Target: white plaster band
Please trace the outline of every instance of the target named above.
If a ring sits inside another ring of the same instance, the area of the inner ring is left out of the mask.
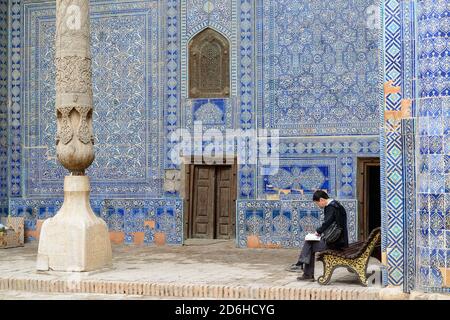
[[[66,176],[64,180],[64,192],[89,192],[90,190],[90,184],[89,177],[87,176]]]

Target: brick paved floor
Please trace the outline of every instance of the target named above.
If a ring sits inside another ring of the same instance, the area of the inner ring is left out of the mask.
[[[284,271],[285,267],[297,260],[298,250],[294,249],[244,249],[236,248],[234,241],[188,241],[187,245],[174,247],[168,246],[113,246],[113,267],[93,272],[81,273],[51,272],[36,272],[35,267],[37,248],[37,243],[28,243],[26,247],[0,250],[0,279],[40,280],[50,282],[59,280],[71,283],[82,281],[138,283],[148,283],[179,286],[186,285],[194,286],[193,292],[181,296],[202,297],[202,293],[194,293],[196,286],[213,286],[267,288],[301,288],[318,292],[323,289],[352,292],[356,294],[375,293],[380,290],[380,286],[376,285],[366,288],[360,286],[355,275],[350,273],[345,269],[338,269],[333,276],[332,281],[329,286],[322,286],[315,282],[300,282],[295,279],[300,274]],[[380,265],[378,261],[372,257],[369,270],[379,270]],[[317,263],[316,277],[322,273],[322,263]],[[155,296],[165,295],[162,291]]]

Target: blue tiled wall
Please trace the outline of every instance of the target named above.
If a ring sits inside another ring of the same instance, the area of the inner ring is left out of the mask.
[[[160,101],[161,71],[159,67],[159,56],[161,49],[160,15],[163,9],[159,1],[91,1],[91,29],[94,105],[95,161],[87,171],[92,180],[92,196],[98,199],[114,197],[158,198],[161,193],[160,119],[163,111]],[[21,95],[22,124],[21,129],[24,143],[21,160],[22,186],[23,197],[47,197],[62,196],[62,177],[68,173],[56,160],[54,108],[55,84],[54,50],[55,28],[55,2],[23,1],[22,8],[23,39],[21,91],[29,93]]]
[[[135,239],[136,233],[144,233],[143,243],[149,245],[155,242],[154,236],[156,232],[164,234],[166,244],[173,245],[179,245],[183,243],[183,227],[182,223],[183,211],[182,201],[178,199],[147,199],[143,200],[135,199],[113,199],[95,200],[91,200],[91,206],[95,214],[103,219],[107,224],[111,233],[120,234],[124,243],[129,244],[136,243]],[[27,233],[32,234],[36,229],[38,220],[44,220],[54,216],[62,205],[62,199],[43,198],[39,199],[10,199],[9,207],[11,215],[25,218],[25,228]],[[27,237],[27,241],[35,239]]]
[[[314,232],[323,220],[322,212],[310,201],[294,201],[240,200],[237,204],[237,242],[240,247],[248,247],[248,236],[257,236],[261,246],[268,245],[277,245],[281,247],[288,247],[301,248],[307,233]],[[357,210],[356,201],[352,200],[342,200],[341,203],[346,208],[349,239],[350,243],[357,241]]]
[[[446,272],[450,267],[450,168],[449,164],[450,144],[450,56],[449,41],[450,33],[448,1],[440,0],[436,1],[425,0],[418,1],[417,12],[417,23],[418,41],[417,45],[418,79],[417,124],[417,207],[417,270],[418,286],[426,290],[432,291],[445,286],[450,279],[445,279]]]
[[[7,141],[8,137],[7,133],[8,125],[8,116],[7,112],[8,108],[8,89],[7,85],[8,81],[8,0],[1,0],[0,3],[0,215],[5,213],[7,206],[8,187],[7,182],[8,173],[7,172]]]
[[[257,165],[240,165],[238,186],[240,199],[264,199],[272,192],[266,188],[269,183],[275,187],[300,188],[308,200],[314,188],[323,188],[339,199],[355,200],[357,157],[379,155],[377,88],[378,48],[377,42],[379,30],[368,28],[366,8],[373,4],[368,0],[338,0],[331,3],[304,1],[284,1],[214,0],[204,7],[204,1],[146,0],[119,1],[91,0],[91,9],[94,103],[95,107],[94,122],[96,160],[88,171],[92,181],[92,200],[101,203],[109,199],[133,199],[143,202],[166,197],[177,199],[177,194],[167,194],[162,190],[164,170],[176,167],[168,159],[172,145],[168,138],[170,133],[179,127],[192,128],[193,122],[201,120],[207,128],[223,130],[230,128],[241,129],[264,128],[281,130],[280,161],[282,168],[277,176],[264,176]],[[55,3],[32,0],[10,0],[11,35],[10,52],[11,100],[9,141],[10,151],[8,174],[11,206],[21,201],[30,201],[34,217],[51,212],[36,203],[40,199],[62,199],[62,177],[67,173],[56,161],[55,146],[53,45],[55,29]],[[188,99],[187,45],[192,37],[208,26],[222,33],[230,42],[230,99]],[[133,223],[126,228],[131,232]]]

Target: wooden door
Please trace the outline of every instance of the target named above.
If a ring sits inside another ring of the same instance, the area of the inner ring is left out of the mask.
[[[216,218],[216,239],[230,239],[234,237],[235,223],[234,194],[233,189],[234,183],[232,167],[230,166],[216,166],[216,208],[215,212]]]
[[[214,234],[215,196],[215,166],[194,166],[193,200],[192,221],[191,226],[192,230],[191,234],[193,238],[214,239]]]
[[[197,165],[192,165],[190,172],[192,179],[190,185],[190,195],[187,202],[190,203],[190,209],[188,227],[189,233],[188,237],[192,238],[215,239],[231,239],[235,237],[235,215],[236,187],[235,166],[219,165],[215,166]]]
[[[372,229],[381,226],[381,213],[380,176],[380,162],[379,158],[358,158],[358,165],[357,194],[358,199],[359,223],[359,240],[366,240]]]

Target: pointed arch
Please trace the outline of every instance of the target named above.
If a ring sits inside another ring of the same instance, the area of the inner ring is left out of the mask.
[[[211,28],[206,28],[193,37],[189,43],[189,98],[226,98],[230,96],[230,45],[228,40],[221,34]]]

